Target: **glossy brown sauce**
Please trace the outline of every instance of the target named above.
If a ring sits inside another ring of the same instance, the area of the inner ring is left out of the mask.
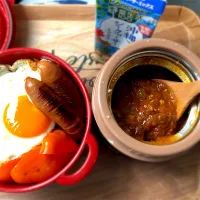
[[[141,67],[136,67],[130,70],[121,77],[118,81],[114,89],[112,99],[112,110],[116,120],[120,127],[129,135],[133,137],[138,140],[158,142],[162,143],[167,140],[170,135],[175,139],[174,134],[181,128],[185,121],[181,120],[181,121],[177,123],[176,118],[176,99],[173,93],[167,85],[158,81],[150,80],[155,78],[160,79],[165,79],[169,80],[180,81],[176,75],[166,69],[156,66],[139,66]],[[172,137],[168,140],[171,141]]]

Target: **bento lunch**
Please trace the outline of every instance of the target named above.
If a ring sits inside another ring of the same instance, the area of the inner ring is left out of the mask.
[[[0,131],[0,144],[1,148],[0,159],[0,182],[8,182],[13,181],[20,184],[31,183],[39,183],[51,177],[64,167],[71,159],[77,151],[79,146],[76,140],[80,140],[84,134],[85,128],[85,106],[81,96],[78,92],[73,82],[61,68],[56,64],[48,60],[37,60],[24,59],[16,61],[13,65],[0,65],[0,97],[1,101],[0,114],[1,118]]]

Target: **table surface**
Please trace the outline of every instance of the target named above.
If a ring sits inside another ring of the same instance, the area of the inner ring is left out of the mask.
[[[28,193],[20,194],[12,194],[0,193],[0,200],[52,200],[56,199],[63,200],[69,199],[70,200],[77,200],[81,199],[86,200],[133,200],[200,200],[200,144],[198,144],[192,149],[184,155],[169,161],[161,163],[148,163],[135,160],[125,157],[111,150],[111,148],[105,143],[95,125],[94,132],[98,140],[100,148],[99,157],[94,169],[92,171],[88,176],[88,177],[78,184],[70,187],[57,185],[58,184],[52,184],[40,190]],[[37,35],[44,30],[33,20],[28,30],[33,31]],[[23,38],[25,38],[22,33],[26,34],[26,20],[23,24],[18,24],[18,34]],[[28,12],[30,17],[31,12],[36,13],[32,6],[25,14],[25,17]],[[84,24],[90,31],[86,32],[88,35],[92,29],[86,21]],[[33,43],[36,44],[37,42],[32,35]],[[71,22],[66,23],[66,30],[70,30],[67,24]],[[47,29],[49,21],[40,24],[46,24]],[[61,31],[59,31],[60,37],[62,36]],[[25,46],[25,41],[21,43]],[[45,37],[47,33],[45,29]],[[53,21],[51,23],[56,23],[58,23]]]

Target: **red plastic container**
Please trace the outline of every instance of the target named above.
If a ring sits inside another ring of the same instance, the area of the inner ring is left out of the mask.
[[[13,10],[11,8],[12,3],[13,5],[14,0],[1,0],[0,3],[0,51],[2,51],[6,49],[11,45],[14,40],[15,30],[15,22]]]
[[[66,164],[64,168],[52,177],[45,181],[40,183],[34,184],[23,185],[15,184],[0,184],[0,192],[17,192],[15,193],[27,192],[39,189],[53,182],[56,182],[63,185],[72,185],[79,182],[87,176],[94,166],[96,160],[98,155],[98,145],[95,138],[90,132],[92,119],[92,112],[90,100],[87,90],[84,84],[78,74],[74,71],[70,65],[69,65],[63,60],[52,54],[38,49],[26,48],[14,48],[6,50],[11,44],[13,40],[13,34],[14,26],[12,18],[13,16],[12,11],[10,11],[10,6],[13,0],[9,0],[9,4],[7,0],[0,0],[0,60],[0,64],[11,64],[19,59],[40,59],[45,58],[57,63],[70,75],[83,97],[85,102],[86,114],[86,119],[87,119],[85,132],[82,141],[78,150],[75,155],[70,162]],[[88,154],[86,159],[84,163],[79,170],[72,174],[66,176],[66,173],[77,161],[82,154],[83,151],[86,146],[88,146]]]

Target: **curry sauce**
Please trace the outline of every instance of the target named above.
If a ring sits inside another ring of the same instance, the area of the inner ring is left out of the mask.
[[[176,111],[177,109],[177,100],[172,90],[165,84],[156,80],[151,80],[155,78],[160,78],[178,81],[174,74],[171,75],[170,73],[165,71],[167,69],[161,69],[158,67],[152,66],[147,68],[148,69],[144,75],[144,70],[141,66],[140,69],[132,69],[132,72],[127,73],[121,76],[116,85],[113,92],[112,101],[112,111],[115,118],[120,127],[129,135],[138,140],[143,141],[151,142],[167,140],[170,136],[172,138],[177,131],[177,128],[180,128],[180,123],[177,123],[176,119],[177,115]]]

